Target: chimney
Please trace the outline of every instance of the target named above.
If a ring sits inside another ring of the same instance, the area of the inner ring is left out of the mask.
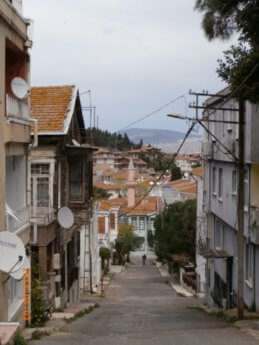
[[[128,188],[127,193],[127,201],[128,207],[134,207],[135,203],[135,189],[136,185],[135,180],[135,170],[133,160],[133,158],[131,157],[129,162],[128,173],[128,180],[127,184]]]

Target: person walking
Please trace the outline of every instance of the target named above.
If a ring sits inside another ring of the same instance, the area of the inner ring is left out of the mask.
[[[145,253],[142,257],[143,266],[144,264],[145,266],[147,256],[146,255]]]

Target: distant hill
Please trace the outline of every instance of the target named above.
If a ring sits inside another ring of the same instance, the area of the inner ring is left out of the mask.
[[[174,152],[178,149],[179,144],[184,137],[185,133],[177,131],[172,130],[154,129],[130,128],[121,133],[126,133],[130,140],[135,143],[139,143],[142,138],[144,146],[149,144],[158,147],[162,149],[166,152]],[[201,142],[201,136],[196,134],[191,134],[186,142],[186,144],[183,148],[182,152],[190,153],[193,152],[200,152],[201,145],[200,140]]]
[[[142,138],[144,145],[151,144],[151,145],[158,144],[163,144],[171,142],[176,142],[179,140],[183,139],[185,135],[185,133],[177,131],[172,130],[154,129],[153,129],[131,128],[126,130],[122,132],[127,134],[130,140],[137,144]],[[200,138],[200,136],[198,135],[190,135],[189,138]]]

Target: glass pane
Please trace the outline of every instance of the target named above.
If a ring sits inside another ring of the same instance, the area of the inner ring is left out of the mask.
[[[37,178],[37,206],[40,207],[48,207],[49,205],[49,178],[47,177],[45,178]]]
[[[70,162],[69,177],[69,188],[70,200],[79,201],[83,200],[83,162],[79,161],[74,161],[76,162]]]

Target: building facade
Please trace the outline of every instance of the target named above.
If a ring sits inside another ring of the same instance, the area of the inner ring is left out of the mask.
[[[12,86],[12,81],[15,77],[19,77],[26,81],[29,89],[30,60],[29,49],[32,44],[28,35],[29,27],[29,21],[24,18],[22,14],[22,1],[12,1],[2,0],[0,4],[0,114],[0,225],[0,231],[9,231],[20,237],[28,250],[26,251],[29,256],[30,230],[30,223],[29,208],[27,194],[27,178],[28,174],[27,159],[28,150],[32,147],[30,134],[31,126],[29,106],[27,95],[24,99],[17,98],[13,92]],[[23,317],[22,313],[23,301],[23,295],[22,282],[12,278],[0,272],[0,321],[18,321],[23,324]]]
[[[39,129],[39,144],[37,148],[31,151],[30,160],[30,190],[31,216],[37,227],[36,235],[33,240],[33,251],[43,272],[47,275],[45,298],[53,301],[56,307],[64,307],[67,303],[79,300],[81,291],[92,291],[93,277],[95,271],[96,253],[92,255],[91,251],[98,243],[95,233],[96,229],[94,213],[95,209],[92,201],[93,191],[93,149],[85,143],[85,130],[78,90],[74,85],[68,86],[38,87],[31,90],[31,115],[38,121]],[[63,207],[67,207],[73,212],[74,222],[67,228],[63,228],[57,218],[57,211]]]
[[[202,150],[203,158],[205,162],[203,198],[204,196],[204,209],[206,213],[207,231],[207,248],[204,255],[207,259],[206,284],[206,298],[210,306],[214,304],[223,307],[232,308],[236,306],[237,286],[238,282],[237,265],[238,261],[237,244],[237,211],[237,188],[239,175],[238,170],[238,124],[218,122],[208,122],[207,127],[217,140],[205,132]],[[257,240],[258,228],[257,214],[258,206],[258,178],[259,144],[257,132],[259,127],[258,106],[246,102],[245,125],[245,174],[244,183],[245,187],[244,196],[245,201],[244,212],[244,239],[245,243],[244,258],[244,279],[243,283],[244,291],[244,300],[246,307],[252,310],[259,310],[259,287],[258,283],[259,269],[259,249]],[[230,110],[213,112],[208,119],[223,121],[238,121],[238,104],[230,98],[223,106]],[[205,102],[209,105],[215,107],[221,102],[221,97],[212,97]],[[229,89],[224,89],[219,94],[223,96],[229,94]],[[205,118],[208,113],[204,113]]]

